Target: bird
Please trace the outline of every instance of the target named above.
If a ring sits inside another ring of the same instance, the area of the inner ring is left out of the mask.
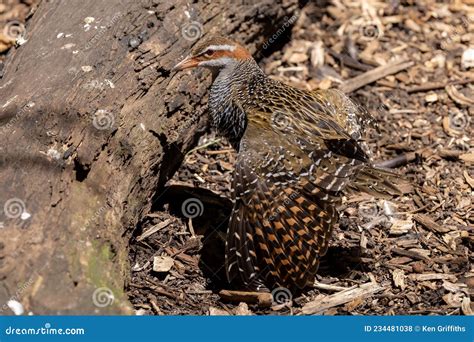
[[[311,91],[297,88],[273,79],[266,75],[246,48],[228,37],[212,36],[196,43],[190,54],[174,67],[173,71],[204,67],[212,72],[212,81],[208,102],[211,124],[220,136],[225,137],[237,152],[232,181],[232,208],[225,243],[225,269],[228,282],[244,290],[253,291],[268,291],[280,287],[294,291],[313,285],[321,258],[326,253],[333,228],[340,218],[337,209],[346,193],[363,192],[382,197],[390,197],[402,194],[397,184],[400,176],[387,170],[375,167],[371,159],[371,153],[363,139],[367,130],[378,126],[370,113],[337,89],[317,90]]]

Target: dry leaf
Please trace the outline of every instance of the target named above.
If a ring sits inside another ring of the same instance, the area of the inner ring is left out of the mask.
[[[390,228],[390,234],[395,235],[399,235],[404,234],[408,232],[412,229],[414,224],[412,219],[410,216],[407,220],[403,220],[394,218],[391,219],[392,225]]]

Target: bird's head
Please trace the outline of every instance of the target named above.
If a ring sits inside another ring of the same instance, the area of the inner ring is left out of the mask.
[[[229,39],[222,37],[213,37],[199,42],[189,55],[172,69],[178,71],[190,68],[201,67],[206,67],[214,71],[218,71],[229,66],[232,66],[241,61],[246,60],[251,60],[252,58],[251,54],[243,47],[239,44]]]

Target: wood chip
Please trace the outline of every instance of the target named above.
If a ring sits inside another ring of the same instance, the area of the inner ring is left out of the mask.
[[[313,286],[318,289],[330,291],[342,291],[350,289],[345,287],[333,285],[321,283],[316,281]],[[354,287],[356,286],[352,287],[350,288],[356,288]]]
[[[412,230],[414,224],[411,218],[404,220],[393,218],[391,219],[392,225],[389,232],[392,235],[398,235],[405,234]]]
[[[405,279],[406,277],[404,271],[399,269],[396,269],[392,271],[392,275],[395,286],[399,287],[400,289],[404,290],[406,286]]]
[[[227,316],[231,314],[225,310],[218,308],[214,307],[210,307],[209,310],[209,315],[212,316]]]
[[[459,308],[462,306],[463,298],[465,298],[464,294],[460,293],[447,293],[442,297],[445,302],[449,305],[449,307],[455,308]]]
[[[474,48],[468,48],[463,52],[461,60],[461,64],[464,69],[466,69],[474,67]]]
[[[421,274],[412,274],[408,275],[409,279],[416,281],[423,281],[442,280],[448,280],[453,282],[457,282],[457,277],[451,274],[435,273],[423,273]]]
[[[474,178],[470,177],[467,171],[465,171],[467,170],[463,171],[463,176],[465,177],[466,181],[470,186],[473,190],[474,188]]]
[[[322,314],[327,310],[333,307],[348,303],[355,300],[359,298],[363,299],[368,297],[383,290],[385,288],[374,282],[370,282],[356,287],[350,288],[345,290],[326,297],[321,300],[312,301],[305,304],[302,309],[302,314]]]
[[[411,250],[407,250],[396,247],[394,248],[392,248],[391,252],[400,255],[410,257],[413,259],[422,260],[428,260],[427,256],[423,255],[425,254],[420,254],[419,252]]]
[[[431,231],[441,233],[446,233],[450,231],[450,229],[446,227],[444,227],[436,223],[436,222],[426,215],[422,214],[415,214],[413,217],[414,220],[424,227]]]
[[[397,73],[410,67],[414,65],[414,61],[409,61],[402,59],[387,64],[373,69],[353,78],[346,81],[340,87],[342,92],[349,93],[364,86],[389,75]]]
[[[472,316],[474,315],[474,312],[471,307],[471,302],[470,298],[466,296],[467,297],[464,297],[461,303],[461,309],[463,313],[463,314],[467,315]]]
[[[425,83],[421,85],[411,87],[407,89],[407,92],[410,93],[426,91],[434,90],[438,89],[442,89],[449,85],[462,85],[472,83],[474,83],[474,79],[465,79],[463,80],[454,81],[446,82],[431,82]]]
[[[468,97],[459,92],[454,85],[449,85],[445,87],[445,89],[451,99],[455,102],[462,105],[474,105],[474,99]]]
[[[232,302],[239,302],[237,303],[243,302],[251,304],[257,304],[261,307],[271,307],[272,303],[272,297],[271,293],[261,292],[231,291],[233,290],[221,290],[218,295],[224,300]]]
[[[430,93],[425,96],[425,101],[429,103],[433,103],[437,101],[438,101],[438,95],[435,93]]]
[[[242,316],[245,315],[253,315],[252,311],[251,311],[246,303],[242,302],[234,309],[235,316],[236,315]]]
[[[474,153],[465,153],[467,154],[463,154],[459,155],[459,159],[460,159],[467,163],[474,163]]]
[[[156,256],[154,257],[153,266],[153,271],[163,273],[169,272],[172,267],[173,267],[174,263],[174,262],[173,258],[165,256]]]

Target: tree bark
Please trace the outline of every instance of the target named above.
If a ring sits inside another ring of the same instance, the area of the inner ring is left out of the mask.
[[[187,1],[87,1],[78,2],[60,1],[43,1],[28,24],[24,43],[9,54],[0,87],[0,312],[10,315],[12,301],[20,302],[26,312],[37,314],[127,314],[133,311],[122,289],[129,273],[128,241],[137,223],[150,209],[153,196],[178,168],[186,151],[191,148],[207,123],[206,96],[210,80],[209,74],[201,71],[176,75],[170,73],[171,67],[186,54],[199,36],[215,33],[229,35],[247,45],[253,52],[289,18],[297,8],[297,1],[235,1],[199,2],[189,5]]]

